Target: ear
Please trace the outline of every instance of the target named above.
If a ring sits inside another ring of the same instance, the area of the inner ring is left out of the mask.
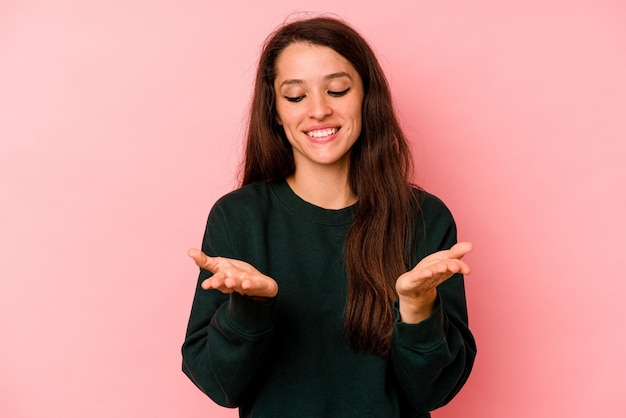
[[[275,119],[277,123],[281,126],[283,125],[282,121],[279,115],[277,114],[276,113]]]

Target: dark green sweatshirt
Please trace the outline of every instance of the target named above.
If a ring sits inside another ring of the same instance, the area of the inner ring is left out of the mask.
[[[468,378],[475,355],[475,343],[468,328],[463,278],[458,274],[439,286],[436,306],[431,316],[419,324],[402,324],[395,305],[396,322],[393,334],[391,357],[387,359],[350,349],[344,334],[343,319],[347,290],[347,278],[343,250],[346,234],[352,221],[353,207],[337,210],[324,209],[308,203],[298,197],[284,181],[276,184],[251,184],[222,197],[210,211],[202,247],[205,254],[244,260],[278,282],[279,295],[269,303],[260,303],[235,294],[227,295],[215,290],[204,291],[199,284],[212,273],[201,269],[183,349],[183,370],[196,385],[220,406],[239,407],[241,417],[268,418],[368,418],[429,417],[428,412],[449,402]],[[416,237],[413,258],[415,263],[428,254],[451,247],[456,241],[456,228],[451,214],[439,199],[423,191],[416,191],[420,196],[422,213],[417,215]]]

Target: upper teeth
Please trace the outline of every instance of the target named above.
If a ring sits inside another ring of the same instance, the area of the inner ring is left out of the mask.
[[[327,128],[329,129],[324,129],[311,131],[307,132],[307,135],[317,138],[324,137],[331,135],[337,132],[339,128]]]

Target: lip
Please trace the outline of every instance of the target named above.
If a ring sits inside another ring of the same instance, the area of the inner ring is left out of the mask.
[[[310,142],[317,143],[326,143],[331,141],[335,139],[341,130],[341,126],[334,124],[325,124],[319,125],[312,126],[308,128],[303,131],[304,134]],[[327,129],[337,129],[336,133],[323,137],[313,137],[308,135],[307,132],[319,130],[324,130]]]
[[[308,127],[307,129],[304,129],[304,132],[308,132],[316,130],[328,129],[332,129],[335,128],[340,129],[340,125],[336,124],[328,123],[324,124],[314,125]]]

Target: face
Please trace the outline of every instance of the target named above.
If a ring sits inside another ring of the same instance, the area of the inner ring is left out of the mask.
[[[283,50],[276,61],[276,76],[274,84],[276,99],[277,121],[284,129],[287,138],[293,149],[296,171],[334,167],[332,168],[346,169],[349,161],[350,150],[359,137],[361,130],[361,111],[364,93],[361,78],[351,63],[332,49],[327,47],[298,42],[290,45]]]

